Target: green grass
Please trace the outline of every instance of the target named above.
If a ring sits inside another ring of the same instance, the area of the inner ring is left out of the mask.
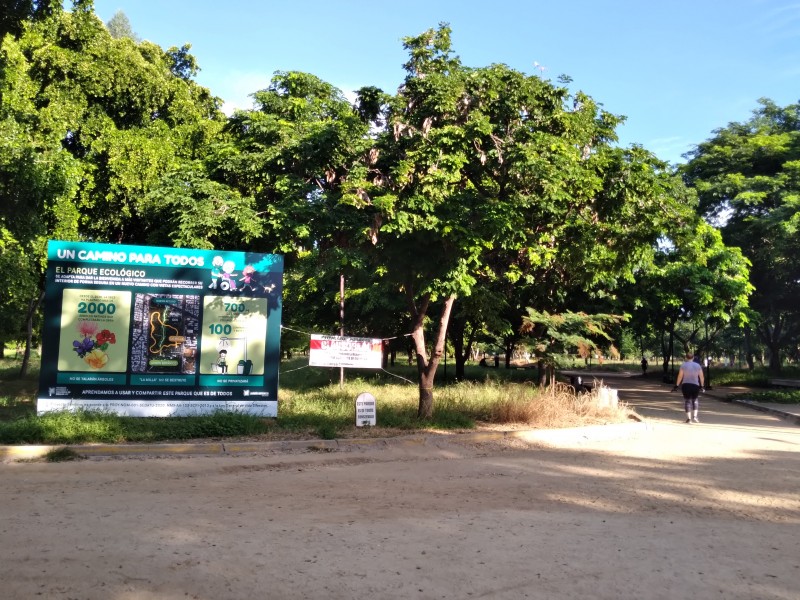
[[[577,398],[563,390],[542,392],[535,384],[537,369],[497,369],[468,366],[466,382],[454,383],[454,365],[448,365],[447,374],[440,368],[434,393],[434,417],[423,421],[417,418],[418,394],[415,368],[401,365],[392,368],[391,372],[346,370],[346,383],[340,388],[338,369],[301,368],[308,361],[303,356],[281,365],[279,418],[271,419],[228,412],[191,417],[140,418],[93,411],[58,412],[37,416],[35,403],[39,365],[32,365],[31,373],[24,379],[18,379],[19,360],[0,359],[0,444],[138,443],[222,438],[275,439],[298,437],[322,438],[385,436],[427,430],[470,430],[480,423],[524,423],[534,427],[564,427],[589,422],[621,421],[627,419],[627,411],[608,412],[594,410],[586,397]],[[354,420],[354,399],[365,390],[377,398],[377,427],[356,428]]]
[[[31,365],[28,375],[24,378],[19,378],[21,360],[13,358],[0,359],[0,422],[11,420],[33,414],[36,410],[36,392],[38,388],[39,368],[38,356]],[[5,352],[9,354],[8,347]]]
[[[523,423],[533,427],[563,427],[595,422],[623,421],[628,417],[625,410],[610,413],[596,410],[589,396],[576,397],[563,389],[541,391],[536,384],[538,369],[498,369],[467,365],[464,382],[454,382],[455,365],[440,366],[434,393],[434,417],[423,422],[417,418],[418,396],[415,367],[397,364],[389,372],[346,370],[346,382],[340,387],[338,369],[308,368],[305,356],[281,364],[279,418],[268,419],[228,411],[193,417],[139,418],[92,411],[59,412],[36,416],[39,357],[35,357],[26,378],[19,378],[20,359],[14,358],[0,359],[0,444],[135,443],[233,438],[277,439],[288,437],[317,437],[323,439],[360,436],[391,435],[428,430],[469,430],[481,423],[509,424]],[[712,368],[712,383],[717,386],[730,385],[766,387],[770,375],[763,368],[751,372]],[[354,398],[366,390],[377,398],[377,428],[357,428],[354,423]],[[742,395],[753,400],[765,402],[800,403],[800,391],[774,390]],[[800,368],[787,368],[781,376],[800,378]],[[56,455],[52,460],[69,460],[69,455]]]
[[[764,388],[769,387],[769,380],[775,377],[766,368],[758,367],[752,371],[718,367],[711,367],[711,385],[716,386],[738,386],[756,388]],[[795,379],[800,379],[800,370],[796,367],[784,367],[781,372],[780,378]],[[657,369],[648,369],[647,378],[655,380],[663,378],[663,371],[660,364]],[[674,371],[676,376],[680,365],[676,363]]]
[[[28,414],[9,421],[0,422],[0,444],[61,444],[96,443],[146,442],[259,435],[268,431],[264,420],[254,416],[223,412],[196,417],[145,418],[125,417],[103,412],[79,410],[74,412],[62,411],[42,415]]]
[[[732,398],[737,398],[751,400],[757,402],[788,404],[800,404],[800,390],[783,391],[773,390],[745,393],[733,395]]]
[[[769,379],[776,378],[776,376],[769,373],[767,369],[763,367],[756,367],[753,371],[728,369],[724,368],[711,368],[711,375],[712,384],[721,386],[730,385],[737,385],[751,387],[769,387]],[[781,371],[779,378],[790,379],[800,379],[800,367],[792,366],[784,366]]]
[[[770,376],[766,369],[758,368],[751,371],[744,371],[724,369],[711,369],[711,381],[712,385],[721,386],[767,387]]]

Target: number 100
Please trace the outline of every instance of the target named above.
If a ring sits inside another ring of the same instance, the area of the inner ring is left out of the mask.
[[[209,324],[209,330],[211,334],[222,335],[228,335],[232,332],[232,328],[230,324]]]

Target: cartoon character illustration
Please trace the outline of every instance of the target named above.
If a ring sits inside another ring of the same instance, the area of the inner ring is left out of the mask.
[[[222,276],[223,257],[219,256],[215,256],[212,260],[211,279],[211,283],[208,287],[211,289],[217,289],[219,281]]]
[[[227,361],[227,350],[223,349],[219,351],[218,358],[217,362],[218,372],[223,373],[227,373],[228,368]]]
[[[244,267],[242,274],[244,276],[238,280],[243,282],[240,289],[243,291],[248,288],[251,292],[256,291],[255,284],[253,280],[253,276],[255,272],[255,268],[251,265],[248,265]]]
[[[235,270],[235,263],[229,260],[224,262],[222,266],[222,273],[221,277],[222,281],[220,284],[220,288],[225,291],[232,290],[236,290],[236,281],[234,278],[236,273],[232,272]]]

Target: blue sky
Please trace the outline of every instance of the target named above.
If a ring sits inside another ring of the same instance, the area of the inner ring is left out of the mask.
[[[312,73],[346,91],[373,84],[393,93],[404,77],[402,38],[418,34],[443,22],[450,23],[454,50],[465,65],[476,67],[499,63],[555,81],[562,74],[572,77],[571,89],[585,91],[610,112],[628,117],[618,130],[621,145],[641,144],[668,162],[683,162],[681,155],[730,122],[747,120],[762,96],[784,105],[800,101],[800,0],[572,0],[564,3],[553,0],[406,0],[399,2],[352,0],[226,0],[95,0],[96,13],[106,22],[118,10],[124,11],[138,36],[165,47],[190,43],[201,68],[197,80],[232,107],[250,108],[249,94],[265,87],[275,70],[300,70]]]

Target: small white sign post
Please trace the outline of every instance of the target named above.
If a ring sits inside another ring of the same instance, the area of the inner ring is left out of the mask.
[[[369,426],[376,426],[376,400],[374,396],[367,392],[365,392],[358,395],[356,399],[356,427]]]

